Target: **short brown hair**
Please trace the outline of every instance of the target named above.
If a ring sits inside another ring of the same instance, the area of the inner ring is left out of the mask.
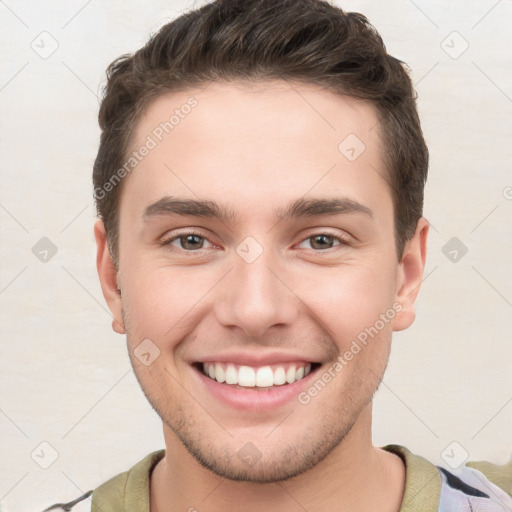
[[[196,10],[185,13],[164,26],[140,49],[132,55],[123,55],[111,63],[107,70],[107,82],[99,113],[99,122],[102,132],[93,172],[97,213],[105,224],[109,249],[116,265],[118,260],[119,200],[123,184],[111,181],[125,161],[137,121],[152,99],[164,93],[198,87],[213,81],[230,80],[262,81],[276,79],[290,80],[316,85],[343,95],[372,102],[378,112],[382,147],[394,208],[396,249],[400,260],[406,240],[412,237],[423,209],[423,194],[428,168],[428,150],[424,140],[416,107],[416,94],[403,62],[389,55],[379,34],[364,15],[347,12],[323,0],[216,0]]]

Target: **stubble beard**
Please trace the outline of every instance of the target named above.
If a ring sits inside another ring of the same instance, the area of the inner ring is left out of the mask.
[[[217,415],[202,410],[195,416],[185,410],[187,405],[169,399],[163,386],[156,388],[145,381],[146,368],[134,363],[134,356],[130,347],[137,346],[131,343],[131,330],[123,308],[123,314],[130,360],[136,377],[147,400],[166,426],[175,434],[190,455],[203,467],[220,477],[239,482],[270,483],[285,481],[309,471],[320,463],[340,445],[350,432],[363,410],[372,400],[381,383],[387,364],[387,359],[377,374],[370,368],[366,376],[360,376],[357,382],[351,382],[349,390],[342,390],[342,399],[336,404],[326,404],[326,414],[321,418],[317,418],[318,427],[302,430],[292,441],[275,443],[272,450],[265,448],[261,449],[259,459],[253,464],[246,463],[238,452],[244,443],[220,427]],[[156,379],[154,374],[152,384],[161,379],[172,382],[175,390],[173,397],[190,396],[176,381],[165,368]],[[297,425],[303,424],[303,415],[308,415],[307,406],[297,403],[295,408],[283,424],[285,429],[287,422],[292,421],[295,415]],[[218,432],[218,438],[212,440],[204,433],[208,430]],[[190,397],[191,407],[200,408],[196,400]],[[258,441],[252,443],[257,447]],[[357,402],[353,397],[358,396]]]

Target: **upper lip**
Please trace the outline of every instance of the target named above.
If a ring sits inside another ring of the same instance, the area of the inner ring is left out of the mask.
[[[245,352],[217,352],[211,355],[206,355],[194,362],[229,363],[257,367],[282,363],[315,363],[319,361],[315,358],[288,352],[269,352],[265,353]]]

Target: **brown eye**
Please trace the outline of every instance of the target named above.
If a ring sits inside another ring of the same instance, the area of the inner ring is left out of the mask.
[[[163,242],[162,245],[171,247],[174,251],[175,248],[183,250],[189,252],[193,252],[204,248],[204,242],[208,239],[196,233],[184,233],[173,237]]]
[[[309,242],[311,248],[316,251],[320,251],[330,249],[336,246],[347,245],[347,243],[342,237],[327,233],[319,233],[308,237],[301,243]]]
[[[180,236],[179,238],[181,245],[184,249],[188,249],[192,250],[197,249],[201,249],[203,245],[204,238],[197,235],[191,234]]]

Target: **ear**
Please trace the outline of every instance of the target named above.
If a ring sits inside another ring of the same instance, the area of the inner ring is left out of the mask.
[[[103,294],[113,317],[112,327],[115,332],[119,334],[125,334],[124,325],[122,315],[122,306],[121,293],[118,287],[117,276],[117,272],[111,255],[107,243],[105,226],[102,220],[98,220],[95,224],[94,231],[97,247],[97,253],[96,264]]]
[[[414,236],[410,240],[406,242],[401,260],[399,264],[396,301],[400,303],[402,308],[395,317],[393,328],[394,331],[399,331],[408,328],[415,321],[415,315],[414,304],[422,282],[426,258],[427,244],[427,240],[429,229],[429,223],[423,216],[418,222]]]

